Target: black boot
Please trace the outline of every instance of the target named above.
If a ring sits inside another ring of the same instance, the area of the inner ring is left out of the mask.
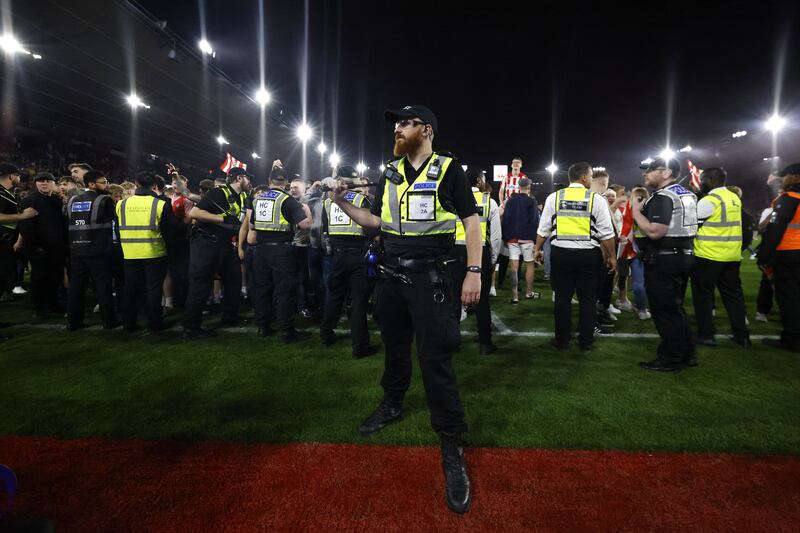
[[[402,417],[402,402],[394,402],[384,399],[371,415],[358,427],[358,432],[364,436],[368,436],[378,432],[387,425],[398,420]]]
[[[450,510],[459,514],[464,514],[470,510],[472,496],[470,482],[467,472],[461,435],[440,432],[442,456],[442,461],[446,485],[446,501]]]

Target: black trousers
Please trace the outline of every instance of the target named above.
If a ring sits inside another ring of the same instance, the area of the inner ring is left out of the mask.
[[[198,235],[192,239],[190,246],[189,273],[189,290],[185,306],[183,323],[184,329],[200,329],[202,322],[202,313],[212,289],[215,273],[220,273],[224,289],[223,320],[237,320],[241,296],[241,270],[239,257],[230,240],[220,237],[214,239]]]
[[[715,295],[715,287],[718,289],[728,315],[733,336],[738,339],[744,339],[749,337],[749,331],[746,324],[746,314],[744,297],[740,277],[740,262],[722,262],[696,257],[692,270],[691,277],[693,303],[697,322],[697,338],[706,339],[713,339],[715,332],[712,313]]]
[[[14,242],[11,235],[4,239],[5,234],[0,229],[0,296],[6,292],[10,293],[14,287],[16,279],[16,255],[13,249]]]
[[[434,283],[429,272],[408,272],[414,285],[407,285],[393,279],[379,281],[377,288],[377,309],[380,319],[381,333],[385,348],[385,369],[381,382],[386,400],[393,403],[401,403],[410,385],[412,372],[411,343],[415,338],[421,373],[433,429],[438,432],[462,433],[467,430],[463,408],[458,391],[455,372],[452,367],[452,354],[459,344],[459,324],[452,312],[453,306],[452,273],[440,274],[439,288],[444,294],[444,301],[437,304],[434,300]]]
[[[188,297],[189,283],[189,277],[190,249],[189,242],[182,232],[180,236],[175,238],[172,242],[169,252],[169,265],[168,269],[172,279],[173,291],[173,300],[175,306],[184,307]]]
[[[253,301],[256,327],[267,327],[276,316],[278,329],[284,333],[294,332],[295,326],[295,321],[298,275],[298,265],[293,254],[292,246],[288,243],[275,245],[267,244],[259,244],[255,246],[254,257]]]
[[[568,344],[571,338],[572,321],[571,312],[571,300],[575,292],[579,300],[579,318],[578,339],[580,346],[590,346],[593,340],[596,312],[598,277],[602,264],[602,254],[599,248],[587,249],[569,249],[551,245],[551,283],[555,296],[554,310],[555,322],[555,341],[562,345]]]
[[[645,264],[644,272],[645,288],[653,321],[661,339],[657,352],[657,357],[663,364],[678,364],[694,356],[694,339],[684,307],[684,301],[687,284],[694,260],[693,256],[679,256],[657,255],[654,263]]]
[[[73,254],[70,260],[70,279],[68,295],[68,320],[70,325],[77,326],[83,324],[85,316],[85,295],[90,279],[94,282],[95,291],[100,309],[101,318],[104,326],[110,327],[116,324],[114,301],[112,293],[111,259],[110,254],[91,256],[77,256]]]
[[[297,292],[296,299],[297,310],[309,309],[313,306],[310,295],[313,291],[313,287],[311,284],[308,265],[308,246],[292,246],[294,261],[298,267],[297,274],[297,281],[296,288]]]
[[[491,249],[485,245],[482,251],[481,274],[481,288],[480,299],[475,308],[476,314],[479,343],[488,345],[491,341],[491,311],[489,294],[491,287],[492,274]],[[454,308],[454,316],[459,323],[462,310],[461,297],[463,283],[466,276],[467,258],[466,245],[454,245],[451,251],[451,256],[456,260],[452,269],[453,274]]]
[[[610,306],[613,293],[615,272],[608,272],[608,271],[605,265],[601,260],[600,268],[598,272],[598,304],[602,309],[606,309]]]
[[[160,258],[124,260],[125,294],[123,309],[123,324],[126,329],[135,327],[137,321],[138,303],[141,298],[140,286],[145,288],[145,309],[148,327],[152,329],[159,329],[163,324],[161,304],[163,293],[163,284],[167,269],[167,257]]]
[[[766,274],[762,273],[757,296],[757,312],[766,315],[771,311],[773,302],[773,288],[772,283],[769,279]]]
[[[773,278],[776,298],[780,311],[783,328],[781,334],[781,339],[786,345],[796,349],[800,349],[800,263],[785,261],[780,250],[776,255]]]
[[[37,313],[44,314],[51,312],[64,313],[58,300],[59,287],[63,287],[64,271],[67,256],[60,250],[47,250],[43,248],[38,248],[32,252],[29,258],[31,266],[31,297],[34,309]]]
[[[110,257],[110,274],[113,286],[113,291],[115,294],[115,308],[116,312],[121,314],[124,307],[124,289],[125,285],[124,266],[124,258],[122,250],[119,245],[113,245]]]
[[[350,326],[353,354],[363,353],[370,347],[370,341],[367,316],[368,302],[374,286],[373,281],[366,276],[364,264],[364,248],[337,248],[333,252],[330,296],[325,304],[324,315],[320,330],[323,335],[330,334],[337,325],[346,297],[350,295],[351,305]]]

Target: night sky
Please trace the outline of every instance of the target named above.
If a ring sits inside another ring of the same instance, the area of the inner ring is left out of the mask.
[[[657,9],[609,7],[609,3],[537,3],[533,14],[513,4],[486,3],[479,10],[436,2],[410,3],[339,0],[309,2],[308,121],[319,134],[351,163],[361,159],[373,166],[390,156],[392,129],[383,120],[382,109],[412,104],[429,105],[440,119],[436,146],[451,150],[466,163],[475,163],[490,171],[492,163],[509,163],[512,156],[523,156],[527,173],[542,170],[552,159],[564,169],[570,162],[584,160],[609,168],[613,180],[628,184],[639,181],[638,163],[648,155],[655,155],[667,144],[668,111],[671,107],[671,146],[674,150],[688,143],[696,148],[692,157],[700,166],[723,163],[727,153],[749,163],[770,154],[771,142],[761,123],[774,112],[777,72],[782,62],[784,70],[779,111],[797,125],[800,121],[800,61],[797,10],[791,3],[747,2],[667,4]],[[276,105],[293,121],[301,118],[304,2],[264,0],[266,15],[266,80]],[[207,36],[218,52],[217,64],[242,87],[258,88],[257,1],[200,0],[205,10]],[[189,43],[196,43],[201,34],[198,0],[164,2],[148,0],[141,3]],[[739,144],[731,146],[730,133],[743,129],[752,133]],[[798,154],[798,146],[778,146],[781,155]]]

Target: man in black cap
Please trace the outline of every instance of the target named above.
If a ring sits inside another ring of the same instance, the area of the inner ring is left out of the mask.
[[[63,203],[56,191],[56,180],[51,173],[43,172],[36,175],[35,180],[36,191],[27,196],[21,203],[22,208],[33,207],[38,213],[38,217],[22,221],[19,225],[22,248],[31,265],[31,297],[34,308],[34,321],[40,321],[46,319],[49,313],[63,314],[65,310],[63,303],[58,301],[59,287],[63,287],[64,271],[68,251],[66,221],[63,215]]]
[[[203,308],[211,291],[215,272],[219,273],[222,279],[224,290],[223,316],[220,326],[225,327],[238,325],[240,321],[238,313],[241,296],[241,265],[234,242],[245,215],[245,202],[251,186],[252,175],[237,166],[228,173],[225,185],[210,190],[187,215],[197,222],[191,245],[189,271],[189,290],[184,313],[183,334],[184,339],[201,339],[215,336],[215,332],[201,328]]]
[[[67,204],[68,229],[70,250],[70,276],[67,330],[75,331],[84,327],[84,296],[90,277],[93,281],[104,329],[114,329],[117,325],[112,292],[111,273],[111,255],[113,247],[113,223],[116,217],[114,200],[107,194],[108,179],[102,172],[93,170],[85,173],[83,177],[88,191],[70,198]]]
[[[639,363],[643,369],[655,371],[672,372],[697,365],[694,338],[683,305],[688,279],[694,263],[693,243],[697,232],[697,201],[695,195],[674,180],[680,176],[680,163],[675,159],[658,158],[642,166],[645,184],[655,190],[645,204],[640,197],[633,202],[633,218],[638,228],[646,236],[637,238],[636,242],[643,254],[645,286],[653,321],[661,339],[655,360]]]
[[[762,339],[763,344],[800,353],[800,162],[785,167],[777,176],[783,179],[783,193],[776,201],[758,253],[757,260],[759,267],[772,277],[775,288],[776,299],[779,306],[783,328],[779,339]]]
[[[332,199],[355,222],[366,228],[380,229],[385,248],[382,270],[385,277],[377,287],[377,311],[385,349],[385,368],[382,380],[384,396],[378,407],[357,429],[363,436],[374,434],[401,417],[403,400],[411,381],[411,342],[416,336],[416,345],[433,427],[440,437],[448,508],[457,513],[467,513],[471,504],[471,491],[465,463],[462,436],[467,430],[452,363],[452,355],[460,342],[459,324],[453,312],[454,308],[450,252],[455,240],[456,221],[459,217],[464,224],[467,250],[467,270],[462,287],[462,305],[472,305],[478,302],[481,289],[482,239],[475,201],[461,166],[452,156],[433,152],[432,144],[438,125],[435,115],[426,107],[416,105],[384,112],[386,120],[394,125],[394,160],[389,163],[377,186],[375,202],[371,209],[359,208],[348,201],[346,184],[338,181]]]
[[[324,316],[320,329],[321,342],[326,346],[332,345],[336,339],[333,331],[339,320],[343,305],[349,293],[351,302],[350,333],[352,344],[352,354],[355,359],[376,354],[379,348],[370,345],[367,315],[368,301],[374,286],[373,280],[367,277],[364,262],[364,256],[370,241],[368,232],[354,221],[328,197],[323,203],[323,232],[327,234],[332,248],[332,271],[330,281],[330,297],[325,300]],[[345,196],[345,200],[358,207],[369,209],[372,204],[365,196],[351,189]],[[360,184],[358,174],[352,166],[338,167],[337,176],[348,181],[349,186]]]
[[[0,163],[0,301],[6,301],[11,299],[11,293],[14,283],[16,265],[14,247],[18,237],[17,227],[19,222],[36,216],[37,212],[33,207],[29,207],[20,213],[19,203],[13,190],[19,185],[21,175],[20,170],[14,165],[7,163]]]
[[[309,229],[312,221],[309,209],[286,192],[286,174],[281,166],[275,165],[272,170],[269,179],[269,189],[248,201],[246,215],[247,230],[241,233],[239,238],[246,238],[250,230],[256,233],[255,243],[254,274],[252,283],[254,311],[254,318],[260,337],[271,336],[274,332],[270,325],[275,315],[283,342],[292,343],[307,339],[308,335],[297,331],[295,327],[295,316],[299,265],[296,261],[291,246],[295,228]]]

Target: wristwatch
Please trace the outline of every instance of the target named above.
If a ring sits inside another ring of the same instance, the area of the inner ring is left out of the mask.
[[[467,267],[467,271],[470,272],[477,273],[481,273],[482,271],[481,266],[471,265]]]

